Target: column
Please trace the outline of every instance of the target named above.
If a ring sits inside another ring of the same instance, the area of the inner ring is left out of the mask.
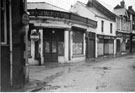
[[[96,34],[95,37],[95,58],[99,57],[98,56],[98,52],[97,54],[98,50],[97,52],[98,48],[97,50],[98,46],[98,39]]]
[[[38,51],[40,51],[41,59],[41,64],[45,64],[44,63],[43,50],[43,29],[39,29],[40,37],[40,41],[41,39],[39,46],[40,50]]]
[[[85,38],[86,34],[84,32],[83,39],[83,43],[84,41],[83,46],[83,54],[86,55],[86,42]],[[85,57],[86,57],[86,56],[85,55]]]
[[[64,58],[65,64],[68,60],[69,56],[69,39],[70,41],[69,36],[69,32],[70,31],[66,30],[64,32]]]

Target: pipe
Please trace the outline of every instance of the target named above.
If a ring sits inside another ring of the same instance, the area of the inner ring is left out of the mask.
[[[12,87],[13,83],[13,57],[12,50],[13,52],[12,39],[12,11],[11,7],[12,9],[11,4],[11,0],[9,0],[9,22],[10,36],[10,84]]]

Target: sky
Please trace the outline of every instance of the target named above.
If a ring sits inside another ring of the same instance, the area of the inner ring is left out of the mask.
[[[80,1],[86,4],[88,1],[89,0],[26,0],[29,2],[46,2],[59,7],[64,9],[69,10],[71,6],[72,5],[73,5],[78,1]],[[123,0],[99,0],[102,2],[108,6],[108,7],[113,8],[118,4],[121,4],[119,3]],[[135,0],[124,0],[126,5],[126,7],[131,6],[133,6],[134,11],[135,9]]]

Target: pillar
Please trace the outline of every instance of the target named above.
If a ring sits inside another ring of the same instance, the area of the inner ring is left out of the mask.
[[[41,57],[41,64],[45,64],[44,63],[43,50],[43,29],[39,29],[40,37],[39,52]]]
[[[70,41],[69,36],[69,32],[70,31],[66,30],[64,32],[64,61],[67,62],[69,57],[68,58],[69,54],[69,39]]]

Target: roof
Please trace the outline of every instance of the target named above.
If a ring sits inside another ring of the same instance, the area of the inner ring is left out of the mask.
[[[106,16],[101,13],[95,8],[94,7],[92,8],[85,6],[87,5],[79,1],[77,2],[79,3],[91,12],[98,16],[105,18],[108,18]]]
[[[119,15],[128,16],[127,11],[127,9],[125,8],[120,8],[118,9],[114,9],[114,12],[115,14],[121,16]]]
[[[66,10],[61,8],[48,3],[44,2],[28,2],[27,4],[27,8],[30,9],[37,9],[35,8],[40,9],[53,10],[61,11],[65,12],[69,12]]]

